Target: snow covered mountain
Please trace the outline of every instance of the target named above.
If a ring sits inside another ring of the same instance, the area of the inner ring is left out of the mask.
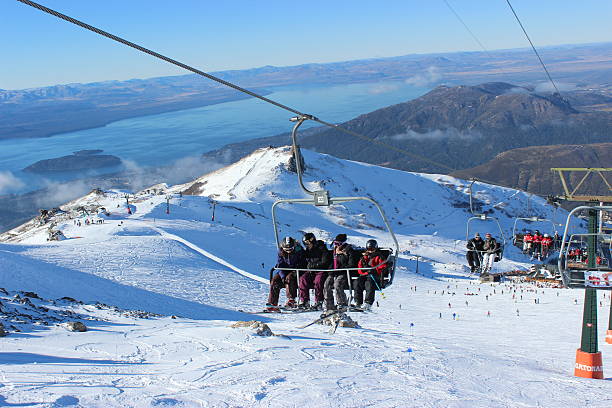
[[[333,335],[315,325],[301,331],[295,327],[314,319],[313,314],[249,315],[239,310],[259,310],[266,301],[269,268],[274,265],[276,252],[271,219],[271,204],[279,198],[303,198],[296,175],[288,170],[290,148],[262,148],[239,162],[181,186],[160,185],[129,195],[119,191],[95,191],[62,207],[59,211],[0,235],[0,286],[11,291],[32,291],[49,300],[66,296],[86,302],[77,312],[93,314],[88,333],[69,333],[59,326],[44,327],[26,322],[5,325],[9,332],[0,355],[4,387],[0,387],[0,401],[8,404],[104,406],[393,406],[582,406],[585,393],[592,396],[588,406],[609,406],[609,383],[595,383],[570,377],[580,324],[579,292],[514,284],[479,285],[467,272],[464,245],[469,208],[468,183],[448,176],[417,174],[348,161],[304,150],[307,169],[304,176],[308,189],[329,189],[332,196],[373,196],[383,207],[401,245],[395,284],[377,296],[378,306],[370,313],[354,313],[360,329],[341,328]],[[373,237],[386,246],[392,243],[376,210],[367,202],[325,207],[287,205],[278,211],[281,233],[299,238],[307,230],[328,241],[339,233],[347,233],[350,242],[360,246]],[[540,198],[532,198],[528,206],[526,193],[476,182],[473,192],[478,209],[498,218],[504,234],[509,240],[515,216],[532,216],[563,220],[566,212],[557,213]],[[284,336],[261,337],[248,330],[228,327],[233,321],[254,319],[267,322],[272,330]],[[507,242],[504,260],[495,265],[499,271],[529,268],[528,260]],[[164,315],[147,319],[95,310],[95,302]],[[502,234],[494,223],[480,223],[469,232]],[[49,226],[67,239],[47,242]]]

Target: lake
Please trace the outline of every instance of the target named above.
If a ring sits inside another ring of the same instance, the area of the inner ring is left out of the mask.
[[[21,187],[0,186],[0,194],[9,192],[20,193],[43,187],[51,181],[66,181],[106,172],[112,172],[119,169],[103,169],[95,172],[60,174],[40,176],[25,173],[21,170],[35,161],[68,155],[75,151],[87,149],[103,149],[105,154],[111,154],[140,167],[160,167],[189,156],[197,156],[228,144],[256,138],[271,136],[290,131],[292,126],[289,120],[292,114],[256,99],[249,99],[117,121],[103,127],[61,134],[46,138],[0,140],[0,172],[9,172],[23,183]],[[395,81],[334,85],[272,87],[271,92],[267,97],[306,113],[312,114],[326,121],[340,123],[359,115],[390,105],[414,99],[430,90]],[[313,125],[305,123],[302,128]]]

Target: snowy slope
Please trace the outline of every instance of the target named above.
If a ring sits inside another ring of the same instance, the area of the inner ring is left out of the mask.
[[[301,331],[295,327],[314,319],[313,314],[263,316],[240,313],[237,309],[258,310],[267,298],[267,276],[276,256],[269,209],[276,198],[303,198],[295,174],[288,171],[289,148],[260,149],[239,162],[181,186],[159,186],[131,195],[129,216],[123,192],[92,193],[61,208],[67,211],[51,220],[69,239],[47,243],[47,227],[32,222],[0,236],[0,285],[10,290],[31,290],[49,299],[67,296],[88,302],[97,301],[127,309],[142,309],[168,316],[147,320],[105,315],[112,324],[86,333],[70,333],[57,326],[35,333],[13,333],[2,340],[0,403],[46,406],[281,406],[482,407],[497,406],[610,406],[611,382],[581,380],[571,376],[575,349],[579,344],[582,295],[579,291],[539,288],[528,285],[480,285],[466,273],[464,245],[468,212],[467,182],[450,177],[402,172],[303,151],[308,168],[304,177],[310,189],[328,188],[334,196],[371,195],[384,207],[400,242],[400,260],[395,284],[380,297],[373,313],[354,315],[361,329],[340,328],[334,336],[317,324]],[[327,240],[344,231],[352,243],[361,244],[373,237],[390,246],[382,221],[367,202],[328,207],[284,206],[280,212],[282,235],[298,236],[308,230]],[[553,218],[553,210],[540,199],[531,199],[531,214],[527,214],[527,198],[523,192],[477,183],[474,195],[483,209],[498,217],[508,238],[516,215]],[[234,320],[267,320],[273,331],[287,336],[260,338],[246,329],[228,328]],[[495,266],[500,271],[528,267],[528,260],[507,244],[506,259]],[[101,205],[112,213],[108,216],[83,215],[77,208],[87,207],[93,215]],[[609,300],[601,301],[600,327],[605,329]],[[75,225],[77,219],[104,219],[104,224]],[[480,232],[498,233],[490,224],[477,227]],[[602,345],[605,363],[612,353]],[[166,196],[170,197],[170,214],[166,214]]]

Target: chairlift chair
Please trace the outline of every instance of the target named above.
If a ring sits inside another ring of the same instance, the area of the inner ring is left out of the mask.
[[[536,222],[550,224],[552,228],[550,231],[549,236],[552,237],[556,236],[557,232],[556,225],[552,220],[545,218],[540,218],[536,216],[531,217],[517,217],[514,222],[513,229],[512,239],[513,245],[523,249],[523,240],[524,234],[521,235],[519,240],[519,234],[517,226],[520,220],[521,221],[529,223],[534,223]],[[538,253],[533,253],[532,255],[537,257],[540,260],[547,258],[555,251],[554,241],[551,250],[545,254],[544,248],[542,246]]]
[[[299,185],[303,191],[312,197],[306,198],[280,199],[273,203],[271,212],[276,244],[280,248],[279,224],[276,209],[281,204],[296,204],[313,205],[317,207],[328,206],[336,204],[358,201],[366,201],[374,205],[380,214],[389,235],[394,244],[394,248],[380,248],[383,253],[389,253],[384,262],[387,266],[387,271],[381,278],[380,290],[390,286],[393,282],[396,266],[396,259],[399,253],[399,244],[384,212],[380,205],[373,199],[369,197],[363,196],[331,197],[328,190],[311,191],[306,188],[303,183],[302,176],[301,155],[297,141],[297,130],[305,120],[314,119],[312,116],[299,116],[291,119],[292,122],[296,122],[292,131],[292,143],[293,153],[297,171]],[[359,269],[364,270],[375,270],[377,267],[359,268],[353,268],[318,270],[318,272],[322,271],[331,272],[345,271],[347,274],[347,281],[349,286],[350,298],[349,303],[352,298],[351,272]],[[297,271],[297,278],[299,283],[299,274],[310,270],[304,268]],[[295,270],[295,268],[275,268],[279,270]]]
[[[466,221],[466,241],[469,241],[470,237],[472,237],[474,232],[471,226],[476,221],[491,221],[495,223],[499,232],[498,238],[501,238],[501,243],[498,239],[499,249],[497,256],[497,262],[503,259],[504,250],[506,243],[506,239],[503,230],[499,221],[496,217],[493,217],[483,213],[475,213],[473,206],[472,187],[476,179],[472,179],[472,181],[469,187],[470,199],[470,211],[473,215]],[[479,257],[482,258],[482,254],[478,254]]]
[[[602,231],[595,233],[580,233],[568,234],[570,224],[572,215],[580,211],[587,210],[595,210],[601,213],[604,211],[612,211],[612,206],[579,206],[570,211],[568,215],[565,227],[558,260],[558,266],[564,286],[571,288],[577,288],[594,287],[598,289],[612,290],[612,256],[610,242],[612,242],[612,233]],[[587,262],[583,259],[575,259],[570,255],[570,251],[578,246],[582,247],[590,239],[595,239],[596,248],[595,255],[601,259],[601,262],[595,262],[595,267],[589,267]]]
[[[517,225],[519,221],[522,221],[530,223],[538,222],[543,223],[549,224],[553,227],[549,236],[553,236],[557,231],[555,223],[551,219],[541,218],[535,216],[533,217],[517,217],[514,222],[513,229],[513,244],[516,245],[517,243],[517,238],[518,232]]]

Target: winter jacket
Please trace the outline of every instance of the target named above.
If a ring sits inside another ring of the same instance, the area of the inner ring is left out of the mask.
[[[483,247],[483,250],[487,252],[488,253],[493,253],[497,252],[500,248],[499,243],[493,238],[489,238],[491,239],[485,239]]]
[[[536,243],[541,243],[542,241],[543,236],[538,234],[537,235],[533,235],[533,242]]]
[[[299,250],[297,249],[289,253],[280,248],[277,259],[276,268],[303,268],[307,265],[304,256],[304,250]]]
[[[325,245],[323,241],[318,240],[311,249],[307,248],[304,251],[305,258],[307,262],[307,268],[310,269],[321,269],[319,270],[329,269],[332,263],[332,255]]]
[[[484,241],[485,240],[472,238],[473,239],[468,240],[467,245],[467,249],[472,250],[479,251],[483,251]]]
[[[523,238],[523,241],[529,243],[529,242],[533,242],[533,236],[530,234],[525,234]]]
[[[333,252],[333,269],[352,268],[356,267],[358,262],[358,256],[356,252],[351,245],[345,243],[339,247],[344,249],[342,253],[336,253],[335,249]],[[343,271],[339,273],[344,273]]]
[[[554,240],[550,237],[543,237],[542,240],[542,246],[549,247],[552,245],[553,241]]]
[[[360,259],[358,263],[358,267],[360,268],[377,267],[374,269],[364,269],[366,270],[359,269],[358,272],[361,275],[367,275],[375,271],[380,277],[386,269],[387,265],[385,262],[385,258],[382,253],[378,249],[372,253],[365,252]]]

